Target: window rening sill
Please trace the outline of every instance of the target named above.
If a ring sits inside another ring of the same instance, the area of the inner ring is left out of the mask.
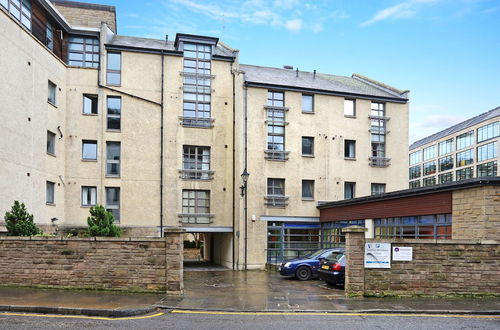
[[[313,111],[302,111],[303,114],[315,114],[315,112]]]
[[[300,156],[307,158],[315,158],[315,156],[310,154],[303,154]]]
[[[304,201],[315,201],[315,199],[314,198],[302,197],[301,200]]]
[[[97,162],[97,159],[82,159],[83,162]]]
[[[48,100],[47,103],[56,108],[58,108],[58,106],[54,103],[52,103],[52,102]]]
[[[54,203],[46,202],[46,205],[49,206],[56,206],[56,204]]]
[[[46,154],[53,157],[56,157],[56,154],[54,153],[47,152]]]
[[[119,178],[122,176],[118,175],[113,175],[107,174],[106,173],[105,178]]]
[[[106,132],[115,133],[120,133],[121,131],[121,129],[106,129]]]
[[[82,205],[79,207],[84,208],[90,208],[95,206],[98,204],[94,204],[92,205]]]
[[[356,158],[354,157],[344,157],[344,160],[352,161],[356,161]]]
[[[344,115],[345,118],[355,119],[358,117],[355,115]]]
[[[87,116],[98,116],[98,113],[93,114],[95,113],[82,113],[82,115]]]
[[[106,83],[106,86],[121,87],[121,84],[114,84]]]

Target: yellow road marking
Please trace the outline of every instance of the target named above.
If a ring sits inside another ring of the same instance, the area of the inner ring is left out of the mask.
[[[477,315],[455,314],[421,314],[399,313],[346,313],[324,312],[234,312],[212,311],[177,310],[172,310],[171,313],[182,314],[195,314],[218,315],[242,315],[265,316],[279,316],[283,315],[288,316],[288,315],[303,316],[301,315],[310,316],[326,315],[333,316],[380,316],[403,317],[440,317],[444,318],[448,317],[463,318],[487,318],[500,319],[500,316],[492,315]]]
[[[54,315],[42,314],[20,313],[9,313],[0,313],[0,316],[4,315],[7,316],[17,316],[32,317],[55,318],[63,318],[82,319],[105,320],[113,321],[122,320],[134,320],[151,318],[160,316],[165,314],[163,313],[158,313],[150,315],[131,317],[118,317],[118,318],[91,316],[69,315]]]

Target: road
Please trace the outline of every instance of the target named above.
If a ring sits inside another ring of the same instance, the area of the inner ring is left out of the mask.
[[[180,313],[176,311],[163,314],[138,318],[120,319],[109,320],[96,318],[72,318],[65,316],[45,315],[39,316],[10,313],[0,313],[0,329],[155,329],[286,329],[385,329],[500,329],[500,316],[483,316],[407,315],[339,314],[278,314],[272,315],[235,313],[231,314],[211,314]]]

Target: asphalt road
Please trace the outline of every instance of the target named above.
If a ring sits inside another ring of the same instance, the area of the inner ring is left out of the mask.
[[[487,329],[500,329],[500,317],[457,316],[412,316],[390,315],[340,315],[336,314],[322,315],[306,315],[302,314],[286,315],[264,315],[254,314],[250,315],[234,314],[193,314],[167,313],[153,317],[109,320],[90,318],[71,318],[64,316],[45,315],[41,316],[19,315],[8,315],[0,312],[0,329],[117,329],[247,329],[367,329]]]

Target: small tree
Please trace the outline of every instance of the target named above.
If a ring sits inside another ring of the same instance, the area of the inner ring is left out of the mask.
[[[90,214],[91,216],[87,218],[88,228],[88,234],[91,236],[96,236],[119,237],[121,234],[121,229],[114,224],[114,217],[112,213],[105,210],[105,208],[101,205],[97,205],[90,208]]]
[[[41,231],[36,225],[33,220],[33,215],[28,213],[26,209],[25,204],[15,200],[10,212],[6,212],[4,218],[8,232],[8,235],[13,236],[33,236],[41,233]]]

